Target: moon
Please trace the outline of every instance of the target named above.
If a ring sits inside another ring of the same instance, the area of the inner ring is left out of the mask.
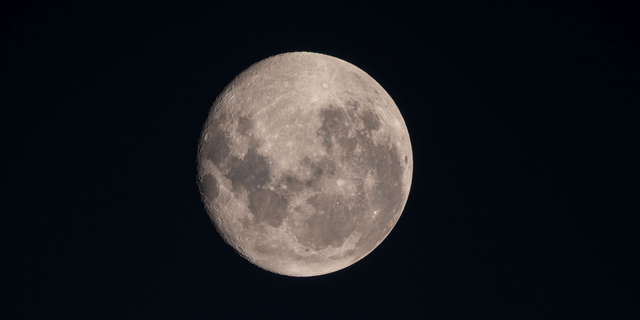
[[[341,270],[364,258],[386,238],[399,219],[408,198],[412,179],[413,159],[409,134],[401,113],[387,92],[369,75],[357,67],[343,60],[323,54],[306,52],[291,52],[270,57],[254,64],[237,76],[216,99],[203,128],[198,146],[198,184],[204,206],[222,238],[242,256],[258,267],[278,274],[297,277],[317,276]]]

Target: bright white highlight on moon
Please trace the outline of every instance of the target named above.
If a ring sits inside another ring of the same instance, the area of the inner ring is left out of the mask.
[[[227,243],[253,264],[268,271],[291,276],[313,276],[331,273],[349,266],[365,257],[386,238],[399,219],[408,198],[413,170],[413,159],[409,135],[400,111],[385,90],[365,72],[343,60],[318,53],[294,52],[270,57],[251,66],[235,78],[216,99],[202,132],[198,153],[198,183],[205,207],[218,231]]]

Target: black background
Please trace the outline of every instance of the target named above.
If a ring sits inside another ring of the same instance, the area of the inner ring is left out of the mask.
[[[2,190],[2,318],[119,319],[344,318],[367,319],[638,319],[640,315],[634,216],[638,214],[636,113],[640,100],[638,9],[633,4],[609,2],[507,1],[432,2],[409,6],[393,1],[361,3],[314,1],[219,4],[212,0],[198,5],[161,1],[147,5],[89,1],[22,2],[3,6],[0,45],[3,143]],[[292,278],[265,272],[242,259],[217,234],[200,201],[196,184],[196,153],[198,137],[212,103],[227,83],[248,66],[269,56],[290,51],[313,51],[331,55],[355,64],[376,79],[394,99],[404,117],[412,139],[415,167],[411,194],[402,217],[387,239],[370,255],[349,268],[322,277]]]

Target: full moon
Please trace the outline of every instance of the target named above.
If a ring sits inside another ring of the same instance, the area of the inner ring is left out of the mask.
[[[409,195],[413,168],[412,150],[408,131],[400,111],[386,91],[369,75],[354,65],[332,56],[307,52],[292,52],[270,57],[254,64],[237,76],[216,99],[205,122],[198,146],[198,183],[203,204],[222,238],[242,256],[260,268],[282,275],[301,277],[322,275],[346,268],[368,255],[386,238],[399,219]]]

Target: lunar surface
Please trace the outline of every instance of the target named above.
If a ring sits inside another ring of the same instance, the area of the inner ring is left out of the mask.
[[[386,238],[399,219],[409,195],[413,166],[412,150],[408,131],[399,110],[387,92],[372,78],[354,65],[334,57],[316,53],[295,52],[277,55],[258,62],[241,73],[229,84],[214,102],[200,138],[198,154],[198,184],[207,212],[224,240],[246,259],[261,268],[278,274],[300,277],[322,275],[345,268],[365,257]]]

